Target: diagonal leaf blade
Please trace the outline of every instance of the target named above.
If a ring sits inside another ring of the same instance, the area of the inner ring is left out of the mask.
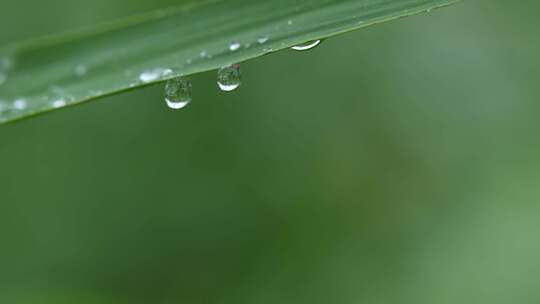
[[[0,124],[13,121],[56,109],[173,78],[216,69],[225,65],[240,62],[293,46],[310,40],[321,39],[375,24],[423,12],[457,2],[457,0],[314,0],[308,1],[274,0],[257,1],[249,0],[211,0],[201,3],[162,10],[82,31],[19,43],[0,49]]]

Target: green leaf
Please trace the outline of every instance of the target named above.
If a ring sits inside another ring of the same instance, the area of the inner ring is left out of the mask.
[[[216,69],[222,66],[254,58],[308,41],[325,38],[378,23],[426,11],[456,2],[456,0],[312,0],[308,1],[290,0],[209,0],[201,3],[162,10],[86,30],[19,43],[0,49],[0,124],[127,90],[176,77]],[[239,49],[231,51],[230,46],[233,42],[242,45]]]

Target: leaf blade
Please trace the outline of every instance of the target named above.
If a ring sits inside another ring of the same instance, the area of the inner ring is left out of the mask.
[[[319,0],[305,1],[275,0],[260,1],[244,0],[211,0],[198,4],[167,9],[78,32],[29,41],[5,47],[0,52],[0,73],[4,69],[6,78],[0,85],[0,124],[13,121],[67,106],[76,104],[176,77],[217,69],[222,66],[251,59],[310,40],[321,39],[398,18],[415,14],[451,4],[457,0]],[[231,51],[229,47],[232,42],[241,44],[241,49]]]

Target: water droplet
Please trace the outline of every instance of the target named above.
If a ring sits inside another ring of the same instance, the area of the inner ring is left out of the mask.
[[[262,36],[258,38],[257,41],[259,44],[263,44],[267,42],[269,39],[269,37],[267,36]]]
[[[237,63],[232,65],[221,68],[218,72],[217,83],[220,89],[224,91],[233,91],[241,85],[241,76],[240,67]]]
[[[144,83],[147,83],[158,80],[160,77],[167,76],[173,73],[174,72],[170,69],[156,68],[158,69],[149,70],[144,72],[139,75],[139,79]]]
[[[180,109],[186,106],[191,102],[192,98],[192,86],[191,82],[187,79],[183,77],[179,77],[172,79],[168,80],[165,86],[165,100],[169,108],[174,109]]]
[[[235,51],[239,49],[240,49],[241,45],[240,43],[236,42],[231,42],[229,46],[229,50],[231,51]]]
[[[273,48],[269,47],[265,47],[263,50],[264,53],[267,54],[272,53],[274,51]]]
[[[305,43],[300,44],[293,47],[291,48],[294,50],[300,51],[304,51],[312,49],[319,45],[321,42],[321,40],[315,40],[313,41],[309,41]]]
[[[207,51],[204,51],[204,50],[200,52],[200,57],[203,58],[207,57],[208,55]]]
[[[163,75],[161,76],[168,76],[174,73],[173,72],[171,69],[164,69],[161,74]]]
[[[15,100],[13,103],[13,108],[17,110],[23,110],[27,107],[27,103],[25,99],[20,98],[20,99]]]
[[[288,20],[287,24],[290,25],[294,24],[293,23],[293,21],[292,20]]]
[[[59,99],[57,100],[56,100],[52,102],[52,106],[55,108],[60,108],[66,106],[66,101],[63,99]]]
[[[74,72],[76,76],[81,77],[85,75],[88,71],[88,69],[86,65],[80,64],[74,68]]]

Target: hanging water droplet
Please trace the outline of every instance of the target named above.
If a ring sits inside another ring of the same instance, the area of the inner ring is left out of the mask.
[[[237,63],[232,65],[228,66],[219,69],[217,79],[217,83],[219,87],[222,91],[232,91],[238,88],[241,84],[241,76],[240,67]]]
[[[239,49],[240,49],[241,45],[240,43],[236,42],[231,42],[229,46],[229,50],[231,51],[235,51]]]
[[[168,80],[165,86],[165,100],[169,108],[174,109],[180,109],[184,107],[190,103],[192,99],[192,86],[191,82],[187,79],[183,77],[179,77],[172,79]]]
[[[293,47],[291,48],[294,50],[300,51],[304,51],[312,49],[319,45],[321,42],[321,40],[315,40],[313,41],[309,41],[305,43],[300,44]]]

